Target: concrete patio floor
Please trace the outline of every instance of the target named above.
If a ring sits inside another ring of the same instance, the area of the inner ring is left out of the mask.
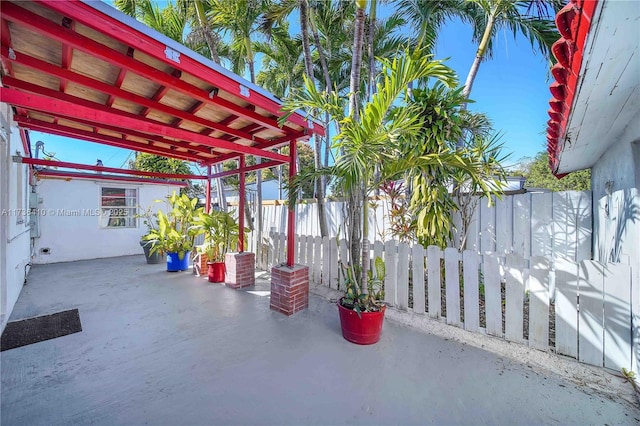
[[[342,338],[336,306],[322,297],[310,296],[310,308],[289,318],[270,310],[268,297],[250,292],[268,289],[268,280],[258,280],[257,287],[238,292],[187,273],[166,273],[163,265],[146,265],[142,256],[127,257],[34,266],[10,320],[15,320],[78,307],[84,331],[1,353],[1,421],[2,425],[109,424],[137,425],[262,424],[639,424],[640,412],[629,404],[602,396],[555,375],[537,372],[526,365],[471,346],[419,332],[387,319],[380,343],[366,347],[350,344]]]

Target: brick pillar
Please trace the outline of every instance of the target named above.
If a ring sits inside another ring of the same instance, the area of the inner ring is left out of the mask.
[[[285,265],[280,265],[272,268],[271,275],[271,284],[270,307],[271,309],[282,313],[288,316],[308,307],[309,293],[309,288],[308,267],[301,265],[295,265],[291,268]]]
[[[226,265],[225,282],[226,286],[236,289],[253,286],[255,285],[255,254],[250,252],[245,252],[241,253],[227,253],[225,257],[225,267]]]

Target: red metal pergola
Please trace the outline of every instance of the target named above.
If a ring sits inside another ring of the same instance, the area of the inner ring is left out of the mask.
[[[14,107],[14,119],[22,128],[194,162],[208,168],[207,176],[153,173],[28,158],[21,159],[26,164],[131,175],[140,180],[158,178],[207,179],[207,209],[210,209],[211,179],[236,174],[240,176],[239,211],[244,211],[245,172],[289,163],[290,178],[296,174],[296,141],[307,139],[313,134],[325,134],[322,126],[297,113],[292,115],[281,126],[277,121],[282,114],[280,101],[267,92],[102,2],[92,1],[3,1],[0,18],[0,58],[2,65],[0,100]],[[288,265],[293,266],[293,236],[295,232],[294,209],[290,205],[288,221]],[[218,174],[211,174],[211,165],[235,159],[240,163],[238,169]],[[246,155],[259,157],[264,161],[254,166],[246,166]],[[276,149],[285,145],[290,145],[290,156],[280,155]],[[239,214],[239,227],[244,227],[244,214]],[[244,251],[244,240],[239,238],[239,250]]]

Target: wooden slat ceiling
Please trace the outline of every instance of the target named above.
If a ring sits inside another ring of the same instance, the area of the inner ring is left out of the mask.
[[[2,1],[0,30],[2,71],[1,100],[16,107],[15,120],[24,128],[130,149],[183,159],[206,165],[234,158],[244,154],[282,162],[289,158],[275,153],[273,149],[293,139],[307,138],[311,133],[323,133],[322,127],[311,123],[299,114],[293,114],[282,127],[276,123],[281,114],[279,101],[267,95],[240,78],[209,65],[195,53],[184,55],[185,49],[149,30],[143,32],[127,23],[128,18],[114,10],[106,14],[86,3],[64,1],[48,2]]]

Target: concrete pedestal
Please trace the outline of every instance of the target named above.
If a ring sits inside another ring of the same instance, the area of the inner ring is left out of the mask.
[[[301,265],[295,265],[291,268],[285,265],[273,267],[271,273],[271,285],[270,308],[289,316],[299,311],[308,307],[309,295],[309,288],[308,267]]]
[[[225,257],[226,272],[225,277],[225,282],[226,286],[236,289],[253,286],[255,285],[255,254],[250,252],[245,252],[241,253],[227,253]]]

